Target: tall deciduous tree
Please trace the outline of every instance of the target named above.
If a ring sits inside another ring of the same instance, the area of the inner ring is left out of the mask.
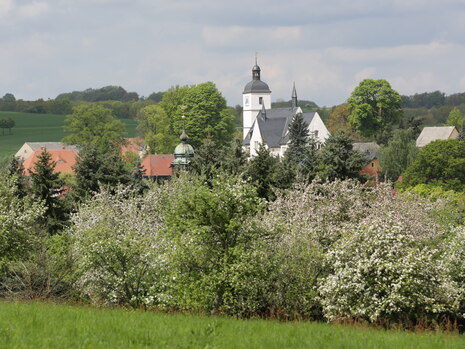
[[[108,143],[120,143],[125,133],[125,126],[121,121],[113,117],[110,110],[95,104],[82,104],[74,107],[74,112],[65,119],[65,132],[70,133],[61,140],[67,144],[76,144],[82,146],[104,146]]]
[[[179,140],[179,135],[174,135],[171,127],[170,126],[170,121],[167,113],[160,104],[155,105],[149,105],[140,110],[138,117],[139,122],[138,127],[139,131],[143,134],[145,143],[148,147],[150,153],[172,153]]]
[[[355,88],[348,100],[349,106],[351,113],[348,119],[353,128],[364,137],[371,137],[382,136],[382,133],[388,131],[393,123],[398,121],[402,113],[401,104],[401,98],[397,91],[393,90],[387,81],[382,79],[378,80],[369,79],[365,79]]]
[[[456,130],[460,130],[464,121],[464,117],[459,109],[455,108],[449,113],[449,114],[448,118],[446,122],[446,125],[450,126],[454,126],[458,129]]]
[[[149,139],[155,143],[168,145],[173,136],[177,138],[181,134],[184,124],[181,117],[184,113],[187,117],[185,122],[190,143],[196,148],[200,147],[205,139],[209,138],[216,144],[220,146],[227,145],[233,139],[235,128],[235,118],[233,110],[226,107],[226,101],[216,87],[212,82],[206,82],[195,86],[177,86],[170,89],[163,95],[163,100],[159,103],[159,107],[149,110],[147,114],[141,113],[140,118],[140,127],[145,135],[149,134]],[[165,149],[171,153],[172,150]]]
[[[358,178],[360,177],[359,173],[365,162],[365,160],[362,153],[353,149],[352,143],[352,139],[343,132],[341,131],[330,136],[326,141],[323,147],[319,152],[319,175],[323,178],[329,180],[341,179]]]
[[[415,143],[413,129],[397,129],[394,133],[392,138],[386,146],[382,146],[380,150],[379,162],[386,179],[394,181],[398,179],[398,178],[416,158],[418,151]]]

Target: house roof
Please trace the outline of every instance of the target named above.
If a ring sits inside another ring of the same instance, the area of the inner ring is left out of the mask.
[[[54,169],[54,173],[72,173],[74,172],[72,167],[76,164],[77,150],[67,149],[51,150],[47,149],[46,151],[51,154],[51,159],[57,163]],[[24,174],[28,176],[32,172],[39,157],[44,150],[35,150],[33,154],[26,159],[23,164],[24,168]]]
[[[271,148],[276,148],[281,146],[279,145],[287,144],[289,140],[288,128],[299,108],[274,108],[276,109],[263,110],[258,113],[255,123],[257,122],[264,142]],[[310,124],[316,112],[310,112],[308,113],[303,113],[304,121],[308,124]],[[253,125],[249,132],[242,143],[249,146],[252,133],[253,133]]]
[[[143,140],[139,138],[125,138],[125,142],[122,147],[121,150],[122,155],[128,153],[126,152],[131,152],[137,154],[143,150]]]
[[[172,176],[172,171],[171,164],[174,159],[174,154],[148,154],[144,159],[141,164],[145,172],[145,176],[151,177],[166,176]]]
[[[260,80],[253,80],[248,83],[247,84],[244,89],[243,94],[250,93],[271,93],[271,92],[268,85],[264,82]]]
[[[57,150],[64,149],[73,150],[77,152],[79,151],[77,146],[75,145],[65,145],[64,143],[58,142],[25,142],[33,151],[45,149],[44,148],[48,150]]]
[[[365,155],[367,159],[367,161],[370,161],[376,158],[378,158],[378,154],[380,147],[377,143],[373,142],[369,142],[365,143],[353,143],[353,149],[359,151]]]
[[[424,127],[422,131],[418,137],[416,141],[416,147],[423,147],[431,142],[435,140],[446,140],[452,138],[456,138],[453,136],[454,130],[458,136],[458,132],[455,126],[441,126],[437,127]]]

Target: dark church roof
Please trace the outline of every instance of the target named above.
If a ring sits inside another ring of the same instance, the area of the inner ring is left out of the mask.
[[[260,80],[253,80],[248,83],[247,84],[244,89],[243,94],[250,93],[271,93],[271,92],[268,85],[264,82]]]
[[[276,148],[288,143],[289,139],[288,130],[289,125],[296,113],[297,109],[295,108],[274,108],[276,109],[262,110],[257,116],[256,121],[258,124],[263,141],[271,148]],[[304,121],[308,124],[310,124],[316,112],[310,112],[308,113],[303,113]],[[250,141],[254,127],[253,125],[243,141],[243,145],[250,145]]]

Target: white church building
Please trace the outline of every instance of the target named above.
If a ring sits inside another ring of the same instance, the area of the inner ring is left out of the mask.
[[[296,114],[302,113],[305,121],[308,125],[309,135],[315,139],[319,144],[323,144],[329,136],[329,133],[321,118],[317,112],[303,113],[301,108],[298,105],[296,89],[294,84],[292,95],[292,108],[271,108],[271,91],[266,83],[260,79],[261,68],[256,63],[252,70],[252,81],[246,84],[243,93],[243,145],[251,156],[255,156],[259,146],[262,143],[267,147],[273,155],[282,157],[286,151],[289,141],[288,127]]]

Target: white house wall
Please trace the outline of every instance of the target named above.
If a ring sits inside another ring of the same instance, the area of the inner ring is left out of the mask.
[[[315,132],[313,131],[318,131],[318,135],[315,139],[321,143],[324,143],[326,139],[330,136],[330,134],[321,118],[317,112],[315,112],[315,114],[312,119],[310,123],[308,128],[311,136]]]
[[[263,141],[260,130],[258,125],[258,121],[253,124],[253,132],[250,141],[250,156],[253,157],[257,155],[257,152],[259,144],[263,143]]]
[[[258,113],[262,110],[263,106],[259,102],[259,98],[262,97],[264,105],[265,105],[265,109],[271,109],[271,93],[248,93],[243,95],[243,138],[244,140],[257,117]],[[247,106],[246,102],[247,97],[249,102]]]

